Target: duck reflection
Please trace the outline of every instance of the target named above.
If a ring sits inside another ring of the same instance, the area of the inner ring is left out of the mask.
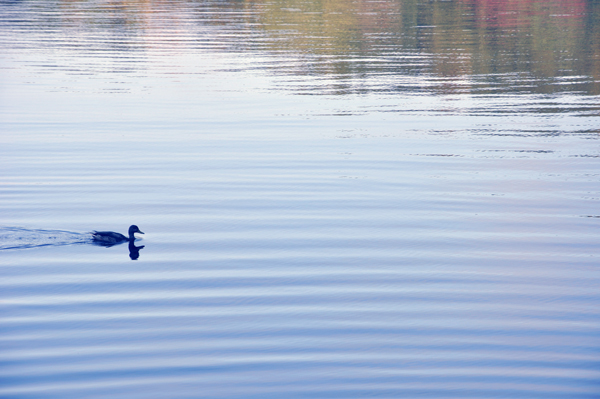
[[[133,241],[130,241],[129,244],[129,255],[132,261],[133,260],[137,260],[139,257],[139,251],[145,247],[144,245],[138,246],[137,247]]]
[[[139,251],[146,246],[135,246],[135,233],[144,234],[136,225],[131,225],[128,231],[128,237],[125,236],[119,233],[108,231],[95,231],[92,233],[93,243],[100,246],[110,247],[128,242],[129,251],[129,255],[132,260],[137,260],[139,257]]]

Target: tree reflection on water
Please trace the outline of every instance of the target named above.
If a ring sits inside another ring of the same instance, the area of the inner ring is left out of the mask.
[[[450,1],[386,0],[376,2],[360,0],[312,0],[214,1],[203,2],[117,1],[102,4],[77,1],[63,1],[44,16],[37,24],[54,25],[65,34],[75,30],[80,38],[69,35],[70,47],[85,51],[105,50],[99,42],[85,43],[85,34],[101,34],[107,46],[134,53],[165,47],[170,51],[207,48],[227,52],[265,55],[276,58],[271,64],[252,65],[279,75],[308,76],[323,80],[322,84],[331,88],[330,94],[338,94],[377,91],[405,91],[406,87],[398,76],[425,76],[444,79],[468,78],[469,82],[436,85],[435,90],[473,91],[479,93],[498,93],[506,90],[539,94],[570,91],[600,95],[600,2],[588,0],[523,1],[471,0]],[[300,88],[309,91],[315,88],[308,85]],[[419,88],[410,86],[411,92]]]

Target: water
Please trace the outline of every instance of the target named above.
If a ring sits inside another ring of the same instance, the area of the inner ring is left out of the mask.
[[[0,237],[1,303],[0,354],[1,398],[507,398],[596,398],[600,392],[599,238],[600,5],[594,1],[278,1],[114,1],[5,1],[0,4]],[[126,231],[132,223],[145,232],[135,262],[126,244],[107,248],[90,243],[91,230]]]

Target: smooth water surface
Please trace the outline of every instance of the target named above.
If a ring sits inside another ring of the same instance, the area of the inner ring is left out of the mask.
[[[403,0],[127,1],[0,1],[0,397],[5,398],[565,398],[597,398],[600,393],[600,4],[596,1]],[[127,244],[107,247],[92,244],[90,230],[113,230],[124,234],[132,223],[147,233],[132,245],[139,247],[136,260]]]

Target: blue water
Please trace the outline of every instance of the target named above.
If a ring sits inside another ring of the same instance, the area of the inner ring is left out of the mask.
[[[600,147],[600,23],[600,8],[595,1],[360,1],[254,1],[108,2],[96,1],[0,1],[0,398],[551,398],[597,398],[600,393]],[[131,223],[143,230],[136,261],[127,243],[109,248],[92,244],[91,230],[126,232]]]

